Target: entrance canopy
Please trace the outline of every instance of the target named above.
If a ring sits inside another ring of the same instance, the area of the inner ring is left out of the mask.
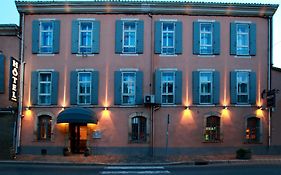
[[[65,111],[60,112],[57,118],[57,123],[70,123],[83,124],[92,123],[97,124],[98,120],[96,115],[92,110],[84,108],[76,107],[72,108],[70,108],[63,110]]]

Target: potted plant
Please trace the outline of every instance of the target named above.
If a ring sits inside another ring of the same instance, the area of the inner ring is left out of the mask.
[[[87,147],[84,152],[84,156],[86,157],[90,155],[91,153],[90,154],[90,149],[91,148]]]
[[[63,155],[65,156],[69,156],[70,155],[70,151],[68,147],[64,147],[63,150]]]

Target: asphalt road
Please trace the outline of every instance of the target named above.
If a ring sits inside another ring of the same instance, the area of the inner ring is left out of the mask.
[[[184,165],[176,166],[86,166],[52,165],[47,165],[43,164],[39,165],[23,164],[0,164],[0,175],[116,175],[129,174],[160,175],[254,175],[281,175],[281,164],[263,165],[260,164],[256,165],[214,165],[182,166]]]

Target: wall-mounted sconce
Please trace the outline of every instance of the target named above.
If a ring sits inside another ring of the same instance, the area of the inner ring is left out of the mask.
[[[25,107],[26,112],[27,111],[30,110],[30,107]]]
[[[183,107],[186,109],[184,110],[189,110],[191,108],[188,106]]]
[[[104,110],[107,111],[108,109],[108,107],[104,107]]]
[[[223,109],[227,110],[229,108],[227,106],[223,106]]]
[[[266,108],[262,106],[257,106],[257,109],[261,110],[265,110]]]

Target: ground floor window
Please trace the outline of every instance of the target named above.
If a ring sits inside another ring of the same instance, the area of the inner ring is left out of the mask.
[[[249,143],[255,143],[260,142],[260,119],[256,117],[251,117],[247,119],[246,136],[246,142]]]
[[[51,137],[52,117],[47,115],[43,115],[38,117],[38,130],[37,128],[38,134],[38,140],[51,140]]]
[[[206,118],[206,121],[204,133],[204,141],[209,142],[219,142],[220,140],[220,117],[216,116],[210,116]]]
[[[147,134],[146,132],[147,126],[147,119],[144,117],[140,116],[136,116],[131,119],[131,129],[132,127],[131,136],[131,141],[134,142],[146,142],[147,138],[146,139],[147,135],[146,137]]]

